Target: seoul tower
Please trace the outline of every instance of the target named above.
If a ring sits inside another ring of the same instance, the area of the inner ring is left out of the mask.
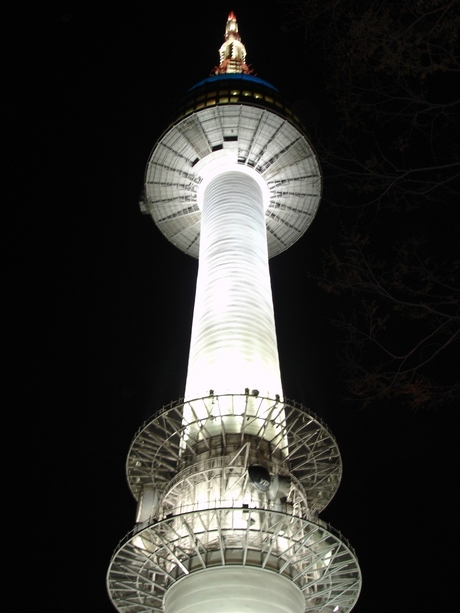
[[[284,396],[280,373],[268,261],[300,239],[315,216],[321,193],[321,176],[317,158],[300,122],[274,86],[251,74],[234,13],[229,14],[219,62],[212,75],[188,90],[174,118],[153,149],[147,165],[142,211],[151,215],[161,232],[177,247],[199,261],[185,397],[166,406],[141,426],[134,438],[127,459],[127,482],[137,502],[136,525],[114,551],[106,581],[112,602],[120,613],[305,613],[344,613],[352,609],[360,593],[361,575],[355,552],[344,537],[318,517],[338,489],[342,472],[340,454],[333,435],[317,416]]]

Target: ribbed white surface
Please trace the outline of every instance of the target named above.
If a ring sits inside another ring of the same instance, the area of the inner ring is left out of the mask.
[[[299,587],[287,578],[276,573],[257,568],[232,566],[227,566],[223,568],[212,568],[202,572],[195,572],[175,583],[166,593],[164,601],[164,613],[243,613],[248,612],[275,613],[302,613],[305,609],[305,600]]]
[[[202,208],[201,234],[199,266],[185,398],[191,399],[208,395],[211,389],[216,394],[243,393],[246,388],[259,390],[261,395],[271,397],[282,393],[268,262],[266,231],[261,189],[254,178],[240,172],[234,171],[223,173],[212,180],[205,191]]]

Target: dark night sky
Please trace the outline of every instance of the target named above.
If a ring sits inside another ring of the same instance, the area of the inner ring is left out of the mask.
[[[124,463],[131,439],[144,418],[183,394],[197,263],[167,243],[149,218],[141,215],[137,205],[148,155],[164,127],[172,102],[216,65],[228,10],[236,11],[249,60],[258,75],[278,87],[288,99],[306,101],[320,110],[320,121],[328,121],[327,101],[321,98],[317,58],[304,47],[302,30],[287,32],[279,5],[260,12],[261,3],[236,3],[228,7],[214,3],[74,2],[70,0],[46,4],[17,2],[8,19],[6,119],[13,136],[6,179],[11,189],[6,210],[9,275],[13,308],[5,329],[12,342],[12,392],[7,411],[13,419],[7,434],[7,473],[15,475],[8,499],[14,544],[10,558],[15,595],[9,610],[77,613],[110,613],[113,609],[105,592],[105,574],[114,546],[133,527],[135,506],[125,482]],[[322,516],[348,537],[357,552],[363,572],[363,591],[355,612],[450,611],[454,606],[454,484],[458,442],[454,408],[415,414],[392,404],[361,410],[342,401],[335,330],[329,322],[338,308],[308,274],[320,274],[323,248],[335,241],[334,215],[325,206],[302,241],[270,263],[285,395],[306,404],[327,422],[338,439],[344,461],[344,476],[339,493]]]

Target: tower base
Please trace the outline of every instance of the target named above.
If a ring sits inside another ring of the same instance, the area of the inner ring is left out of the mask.
[[[303,613],[305,609],[305,600],[300,588],[289,579],[273,572],[258,568],[231,566],[216,568],[211,568],[191,574],[179,580],[167,591],[164,601],[164,613],[249,613],[261,611],[265,613]]]

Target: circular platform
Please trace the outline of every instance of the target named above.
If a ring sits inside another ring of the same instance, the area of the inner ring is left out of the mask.
[[[202,180],[202,160],[220,151],[225,152],[233,163],[249,167],[258,172],[268,186],[270,199],[266,214],[267,239],[269,257],[275,256],[288,248],[300,238],[312,222],[320,201],[322,185],[321,175],[316,156],[306,136],[284,107],[277,109],[273,92],[258,94],[246,84],[233,85],[224,80],[218,87],[207,84],[206,92],[196,98],[193,106],[164,133],[153,150],[146,169],[144,198],[140,205],[143,212],[151,214],[156,224],[166,238],[187,254],[197,258],[199,254],[200,224],[201,216],[197,201],[197,192]],[[216,91],[225,86],[226,90]]]
[[[211,436],[221,419],[224,423],[229,419],[237,417],[241,423],[240,433],[243,446],[245,433],[254,436],[253,424],[257,423],[260,430],[260,439],[264,439],[264,430],[277,440],[276,449],[278,457],[277,472],[291,474],[305,491],[310,512],[321,512],[334,496],[340,484],[342,473],[341,457],[336,441],[325,424],[316,416],[294,401],[270,399],[243,394],[212,396],[187,402],[179,401],[164,408],[141,426],[132,443],[127,460],[127,480],[133,495],[137,498],[142,487],[154,486],[161,495],[183,468],[183,447],[184,431],[195,432],[196,443],[203,440],[204,433],[209,432]],[[241,419],[241,403],[251,403],[251,419]],[[203,408],[202,417],[195,420],[184,420],[184,412],[190,415],[196,414],[198,402]],[[225,462],[235,462],[232,458],[220,458],[222,467],[216,465],[214,460],[213,471],[225,467]],[[189,447],[193,449],[194,441],[189,433]],[[204,464],[200,470],[207,471]]]
[[[260,509],[218,508],[172,516],[154,524],[140,525],[125,538],[114,554],[108,572],[107,583],[110,596],[116,608],[127,613],[162,613],[165,597],[169,589],[196,573],[231,567],[261,569],[273,574],[274,579],[283,578],[295,584],[303,596],[304,610],[310,613],[347,613],[355,604],[361,588],[361,574],[355,553],[345,539],[324,522],[314,522],[287,514]]]

